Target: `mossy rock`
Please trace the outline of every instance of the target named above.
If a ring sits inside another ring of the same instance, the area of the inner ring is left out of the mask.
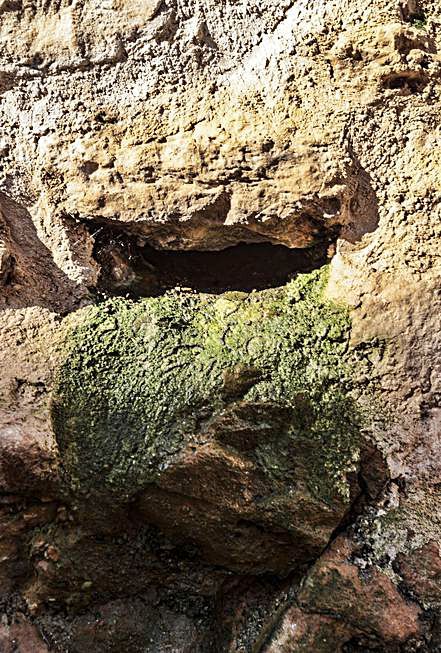
[[[172,293],[135,302],[117,298],[84,310],[68,337],[68,354],[59,375],[53,399],[53,421],[70,490],[79,495],[108,495],[116,502],[129,500],[147,485],[156,482],[177,457],[189,440],[211,420],[238,402],[249,407],[251,422],[263,424],[266,405],[277,425],[277,412],[286,427],[274,429],[260,441],[258,428],[248,453],[266,476],[282,477],[292,465],[291,448],[298,451],[300,442],[308,489],[320,500],[331,503],[337,494],[349,500],[348,474],[358,459],[360,415],[351,396],[352,384],[348,345],[350,322],[348,310],[325,299],[326,270],[298,277],[283,288],[251,293],[227,293],[220,296]]]

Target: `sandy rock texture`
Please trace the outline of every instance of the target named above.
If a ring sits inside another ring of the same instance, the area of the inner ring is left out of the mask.
[[[441,219],[441,10],[437,0],[206,0],[0,0],[0,650],[12,653],[170,653],[435,652],[441,650],[441,329],[440,253]]]

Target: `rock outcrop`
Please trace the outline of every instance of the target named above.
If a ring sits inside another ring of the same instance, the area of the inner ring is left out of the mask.
[[[441,650],[441,566],[440,363],[441,11],[436,0],[291,0],[230,3],[171,0],[132,3],[121,0],[0,0],[0,580],[0,650],[9,653],[165,653],[428,652]]]

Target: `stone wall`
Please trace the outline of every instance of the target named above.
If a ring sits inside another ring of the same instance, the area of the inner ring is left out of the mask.
[[[436,0],[387,0],[186,1],[0,0],[0,607],[0,650],[9,653],[122,653],[408,652],[440,650],[441,563],[440,366],[441,11]]]

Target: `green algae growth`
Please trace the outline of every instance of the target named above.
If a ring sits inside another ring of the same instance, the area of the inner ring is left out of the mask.
[[[53,422],[63,461],[66,478],[73,492],[93,495],[106,493],[115,500],[125,501],[156,480],[207,421],[231,404],[271,406],[271,410],[291,411],[288,427],[260,445],[258,441],[250,454],[267,476],[282,476],[292,464],[292,453],[301,449],[308,489],[321,500],[330,502],[337,495],[347,500],[349,496],[347,473],[355,468],[359,449],[360,416],[352,397],[351,367],[348,346],[350,319],[347,309],[324,298],[327,269],[298,277],[283,288],[250,293],[226,293],[220,296],[170,293],[158,298],[149,298],[134,302],[117,298],[84,310],[78,323],[70,332],[67,343],[68,354],[58,377],[53,399]]]

